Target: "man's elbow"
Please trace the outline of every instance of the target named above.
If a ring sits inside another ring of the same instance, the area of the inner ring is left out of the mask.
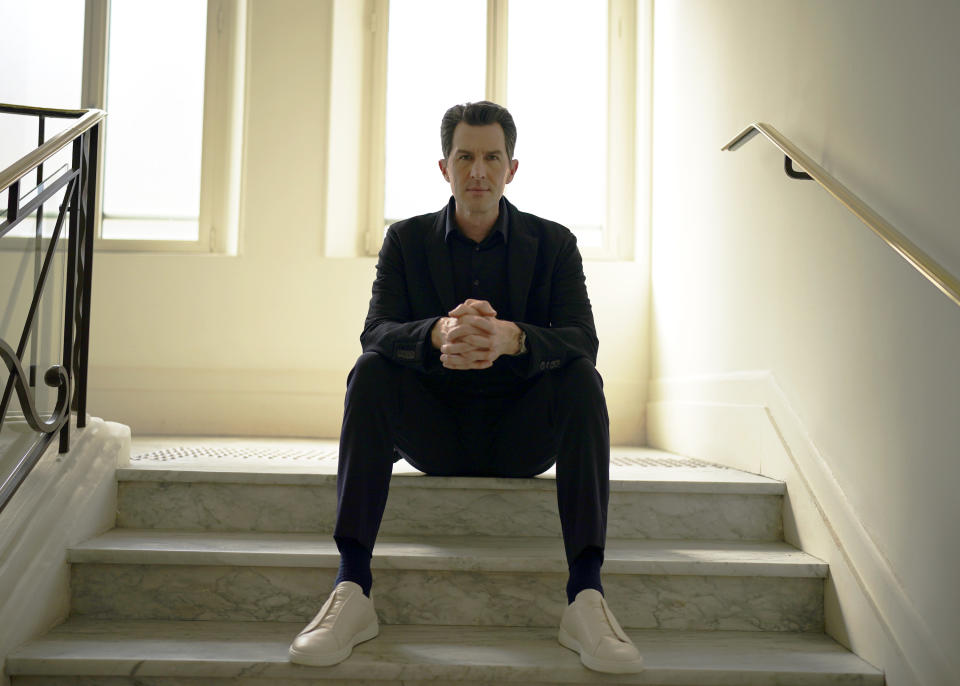
[[[367,320],[363,330],[360,335],[360,341],[362,350],[366,352],[377,339],[376,332],[379,322],[372,320]]]

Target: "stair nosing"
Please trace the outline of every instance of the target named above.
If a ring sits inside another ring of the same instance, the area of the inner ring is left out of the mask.
[[[336,667],[310,668],[289,664],[286,649],[302,624],[258,622],[215,622],[82,620],[74,617],[45,636],[18,649],[6,658],[9,676],[75,674],[79,667],[87,676],[181,676],[235,678],[241,676],[286,679],[368,679],[417,680],[471,678],[478,681],[558,683],[689,683],[692,676],[703,686],[729,684],[732,676],[745,686],[769,683],[806,683],[812,673],[844,682],[856,677],[864,684],[883,684],[883,674],[823,634],[795,634],[779,632],[628,630],[644,656],[647,670],[640,676],[601,676],[583,669],[576,654],[557,645],[555,628],[460,627],[382,626],[379,638],[358,646],[351,657]],[[812,656],[812,668],[803,668],[801,655]],[[83,647],[98,638],[95,648]]]
[[[116,476],[119,483],[163,482],[170,483],[199,483],[245,485],[305,486],[331,486],[336,484],[336,475],[300,469],[271,470],[179,468],[175,469],[137,466],[117,468]],[[675,479],[610,479],[610,492],[663,493],[727,495],[768,495],[781,496],[786,492],[783,482],[756,475],[747,475],[751,477],[726,480],[706,479],[702,480]],[[391,482],[391,488],[423,488],[483,490],[529,490],[555,492],[555,478],[548,476],[519,479],[488,477],[436,477],[419,474],[402,473],[395,475]],[[691,476],[696,470],[683,471],[684,476]]]
[[[68,563],[93,564],[337,568],[340,558],[329,534],[291,534],[248,532],[194,532],[155,530],[116,529],[67,549]],[[828,564],[783,542],[608,539],[604,572],[610,574],[705,576],[757,576],[803,578],[826,578]],[[382,536],[378,541],[373,560],[374,569],[496,572],[567,573],[562,543],[559,538],[454,536]]]

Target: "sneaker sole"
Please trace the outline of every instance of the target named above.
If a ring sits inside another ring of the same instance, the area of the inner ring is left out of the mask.
[[[572,637],[562,626],[559,631],[559,643],[566,648],[578,653],[582,664],[590,669],[598,672],[619,674],[638,673],[644,671],[642,659],[632,662],[626,662],[602,660],[586,652],[577,640]]]
[[[363,630],[357,633],[349,644],[342,649],[334,653],[319,654],[304,653],[290,648],[289,655],[291,662],[298,664],[310,666],[329,666],[337,664],[348,658],[352,652],[353,647],[361,643],[375,638],[379,632],[378,622],[375,620]]]

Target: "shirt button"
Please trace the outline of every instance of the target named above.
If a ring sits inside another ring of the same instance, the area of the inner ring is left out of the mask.
[[[480,251],[480,246],[478,245],[475,246],[475,251],[478,252]]]
[[[473,283],[474,286],[478,286],[480,285],[480,281],[478,280],[474,280]]]

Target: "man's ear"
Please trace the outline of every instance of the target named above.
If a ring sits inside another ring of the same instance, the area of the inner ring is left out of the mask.
[[[513,179],[517,171],[520,162],[516,159],[512,159],[509,166],[510,170],[506,179],[505,183],[510,183]]]
[[[440,170],[445,180],[448,182],[450,181],[447,171],[447,161],[444,159],[439,159],[438,163]]]

